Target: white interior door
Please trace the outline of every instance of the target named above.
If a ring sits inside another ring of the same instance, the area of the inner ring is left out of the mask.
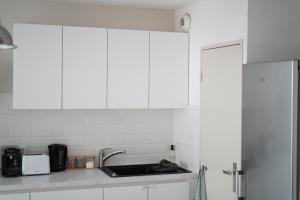
[[[237,194],[233,192],[233,176],[225,175],[222,170],[227,169],[232,170],[234,161],[237,165],[240,170],[241,156],[241,103],[242,93],[241,89],[242,83],[242,49],[241,45],[233,45],[224,47],[205,50],[202,51],[202,95],[201,150],[201,162],[208,167],[206,179],[207,183],[207,194],[209,200],[233,200],[237,198]]]

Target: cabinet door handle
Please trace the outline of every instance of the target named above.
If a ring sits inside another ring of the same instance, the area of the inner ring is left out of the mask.
[[[157,187],[157,185],[155,184],[151,185],[150,184],[150,189],[156,189]]]
[[[148,186],[144,185],[143,186],[139,186],[139,189],[142,190],[147,190],[148,188]]]

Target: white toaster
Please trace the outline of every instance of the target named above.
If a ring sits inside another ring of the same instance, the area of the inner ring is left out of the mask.
[[[50,172],[50,165],[49,156],[44,154],[24,154],[22,157],[22,175],[34,175],[49,174]]]

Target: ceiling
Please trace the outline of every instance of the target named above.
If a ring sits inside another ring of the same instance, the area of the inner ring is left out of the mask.
[[[82,3],[97,4],[102,5],[106,5],[125,6],[140,7],[144,8],[148,8],[167,9],[174,9],[181,8],[194,2],[199,1],[197,0],[45,0],[48,1],[65,2]]]

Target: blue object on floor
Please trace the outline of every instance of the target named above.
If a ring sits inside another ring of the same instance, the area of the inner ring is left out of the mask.
[[[199,172],[198,178],[197,185],[194,196],[193,200],[207,200],[206,184],[205,175],[207,168],[208,167],[202,166],[199,171]]]

